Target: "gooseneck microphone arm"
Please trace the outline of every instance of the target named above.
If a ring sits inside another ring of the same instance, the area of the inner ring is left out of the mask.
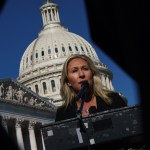
[[[81,98],[83,97],[81,96],[84,96],[86,91],[89,87],[89,85],[88,81],[84,81],[83,83],[82,81],[81,89],[77,96],[76,97],[76,101],[77,101]]]
[[[83,107],[86,97],[86,92],[89,87],[89,85],[88,81],[84,81],[81,86],[81,89],[76,98],[76,102],[77,101],[81,98],[81,103],[80,108],[76,111],[81,114],[82,117],[82,111]]]
[[[77,111],[77,117],[80,119],[82,119],[82,111],[83,107],[86,97],[86,95],[84,94],[81,99],[81,104],[78,110]]]

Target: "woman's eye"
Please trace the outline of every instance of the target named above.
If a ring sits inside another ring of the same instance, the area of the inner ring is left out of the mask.
[[[77,70],[72,70],[72,73],[77,72]]]
[[[83,67],[83,70],[89,70],[89,68],[87,67]]]

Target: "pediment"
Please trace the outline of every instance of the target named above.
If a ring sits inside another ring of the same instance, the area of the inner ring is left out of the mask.
[[[42,110],[41,109],[45,110],[54,111],[56,110],[56,106],[50,103],[47,98],[42,97],[37,94],[29,89],[25,86],[20,83],[16,80],[11,78],[6,78],[4,79],[0,79],[0,100],[4,102],[9,103],[16,105],[16,104],[19,105],[32,108],[38,109]]]

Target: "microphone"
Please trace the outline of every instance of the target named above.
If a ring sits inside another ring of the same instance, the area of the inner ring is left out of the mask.
[[[81,89],[77,96],[76,95],[76,100],[78,100],[83,97],[86,91],[89,87],[89,85],[88,81],[83,81],[82,86],[81,84]]]
[[[91,106],[89,109],[89,114],[93,114],[97,112],[97,110],[95,106]]]

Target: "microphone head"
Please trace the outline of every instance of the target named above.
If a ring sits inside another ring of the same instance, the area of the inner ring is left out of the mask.
[[[81,87],[87,87],[88,89],[89,85],[89,84],[87,80],[85,81],[83,81]]]
[[[89,109],[89,114],[93,114],[97,112],[97,110],[95,106],[91,106]]]

